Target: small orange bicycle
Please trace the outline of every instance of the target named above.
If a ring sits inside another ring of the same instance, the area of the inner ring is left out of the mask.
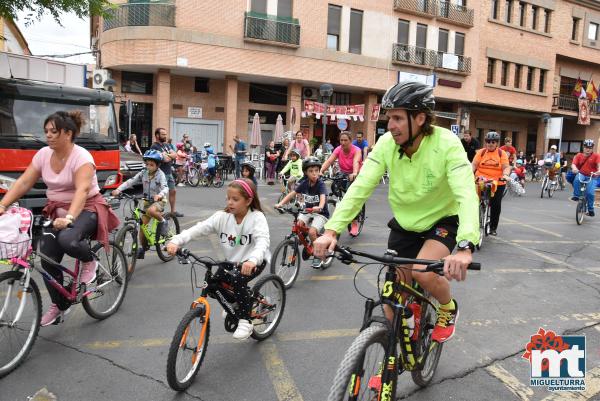
[[[193,289],[198,288],[202,289],[201,295],[191,304],[190,309],[184,316],[177,327],[170,346],[167,362],[167,380],[171,388],[177,391],[184,391],[191,385],[203,361],[207,349],[210,331],[210,321],[211,309],[207,297],[214,298],[220,303],[227,315],[225,319],[225,330],[232,333],[237,329],[238,320],[236,313],[238,307],[232,286],[214,277],[212,267],[223,268],[226,274],[237,266],[233,263],[226,261],[217,261],[209,257],[198,257],[185,248],[180,248],[176,254],[180,264],[191,264],[191,284]],[[251,337],[259,341],[265,340],[273,334],[282,319],[286,300],[285,287],[280,277],[270,274],[260,276],[252,288],[248,288],[253,299],[253,305],[250,318],[254,327]],[[195,268],[202,265],[207,269],[203,282],[198,282]]]

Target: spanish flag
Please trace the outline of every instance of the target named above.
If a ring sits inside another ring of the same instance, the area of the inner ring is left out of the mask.
[[[588,83],[586,90],[587,97],[591,102],[595,101],[598,97],[598,91],[593,82],[591,79]]]
[[[580,78],[579,77],[572,93],[572,96],[579,98],[583,89],[583,84]]]

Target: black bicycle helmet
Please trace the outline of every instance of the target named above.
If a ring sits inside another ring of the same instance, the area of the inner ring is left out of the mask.
[[[245,167],[249,170],[253,176],[256,170],[256,168],[251,162],[245,161],[247,162],[243,162],[240,167],[243,169]]]
[[[583,145],[584,147],[593,148],[594,145],[594,141],[591,139],[586,139],[583,141]]]
[[[500,141],[500,136],[498,133],[494,131],[491,131],[486,134],[485,139],[487,141]]]
[[[315,167],[316,166],[320,168],[322,165],[321,161],[316,157],[312,156],[310,156],[303,160],[302,167],[303,172],[306,173],[306,170],[311,167]]]
[[[418,111],[433,111],[435,107],[435,98],[433,94],[433,89],[431,86],[417,82],[403,82],[395,85],[386,91],[382,99],[382,110],[398,109],[402,109]]]

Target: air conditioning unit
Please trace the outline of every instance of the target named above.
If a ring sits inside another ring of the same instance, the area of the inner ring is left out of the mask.
[[[318,100],[318,97],[319,93],[317,88],[305,87],[304,87],[302,91],[302,96],[303,100]]]
[[[96,89],[104,89],[104,85],[107,80],[109,76],[108,70],[104,69],[96,69],[93,71],[93,75],[92,79],[93,83],[93,88]]]

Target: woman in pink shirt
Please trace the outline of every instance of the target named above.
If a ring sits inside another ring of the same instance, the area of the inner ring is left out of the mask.
[[[285,153],[283,157],[284,161],[288,159],[288,155],[291,150],[294,149],[298,150],[301,158],[304,159],[310,155],[311,153],[309,142],[306,139],[305,140],[301,131],[297,131],[295,135],[295,140],[290,144]]]
[[[351,133],[347,131],[342,131],[339,136],[340,145],[334,149],[331,155],[323,164],[320,171],[321,175],[337,160],[341,172],[348,175],[348,181],[351,182],[356,178],[361,166],[361,149],[358,147],[352,144],[352,140]],[[358,235],[358,224],[356,220],[352,220],[350,233],[353,237]]]
[[[30,190],[40,177],[46,185],[48,202],[42,213],[46,216],[54,220],[55,237],[44,235],[39,244],[40,251],[50,258],[60,263],[65,254],[82,261],[81,282],[89,283],[95,280],[97,267],[86,239],[93,237],[108,247],[108,233],[118,226],[119,220],[101,195],[95,172],[95,164],[91,154],[85,149],[73,143],[75,138],[79,133],[84,120],[81,111],[62,112],[58,111],[45,119],[44,128],[48,146],[41,149],[34,155],[32,162],[0,202],[0,214],[4,213],[9,206]],[[53,303],[41,319],[41,326],[46,326],[56,322],[71,305],[52,285],[45,284]],[[61,270],[42,260],[42,267],[60,283],[64,282]]]

